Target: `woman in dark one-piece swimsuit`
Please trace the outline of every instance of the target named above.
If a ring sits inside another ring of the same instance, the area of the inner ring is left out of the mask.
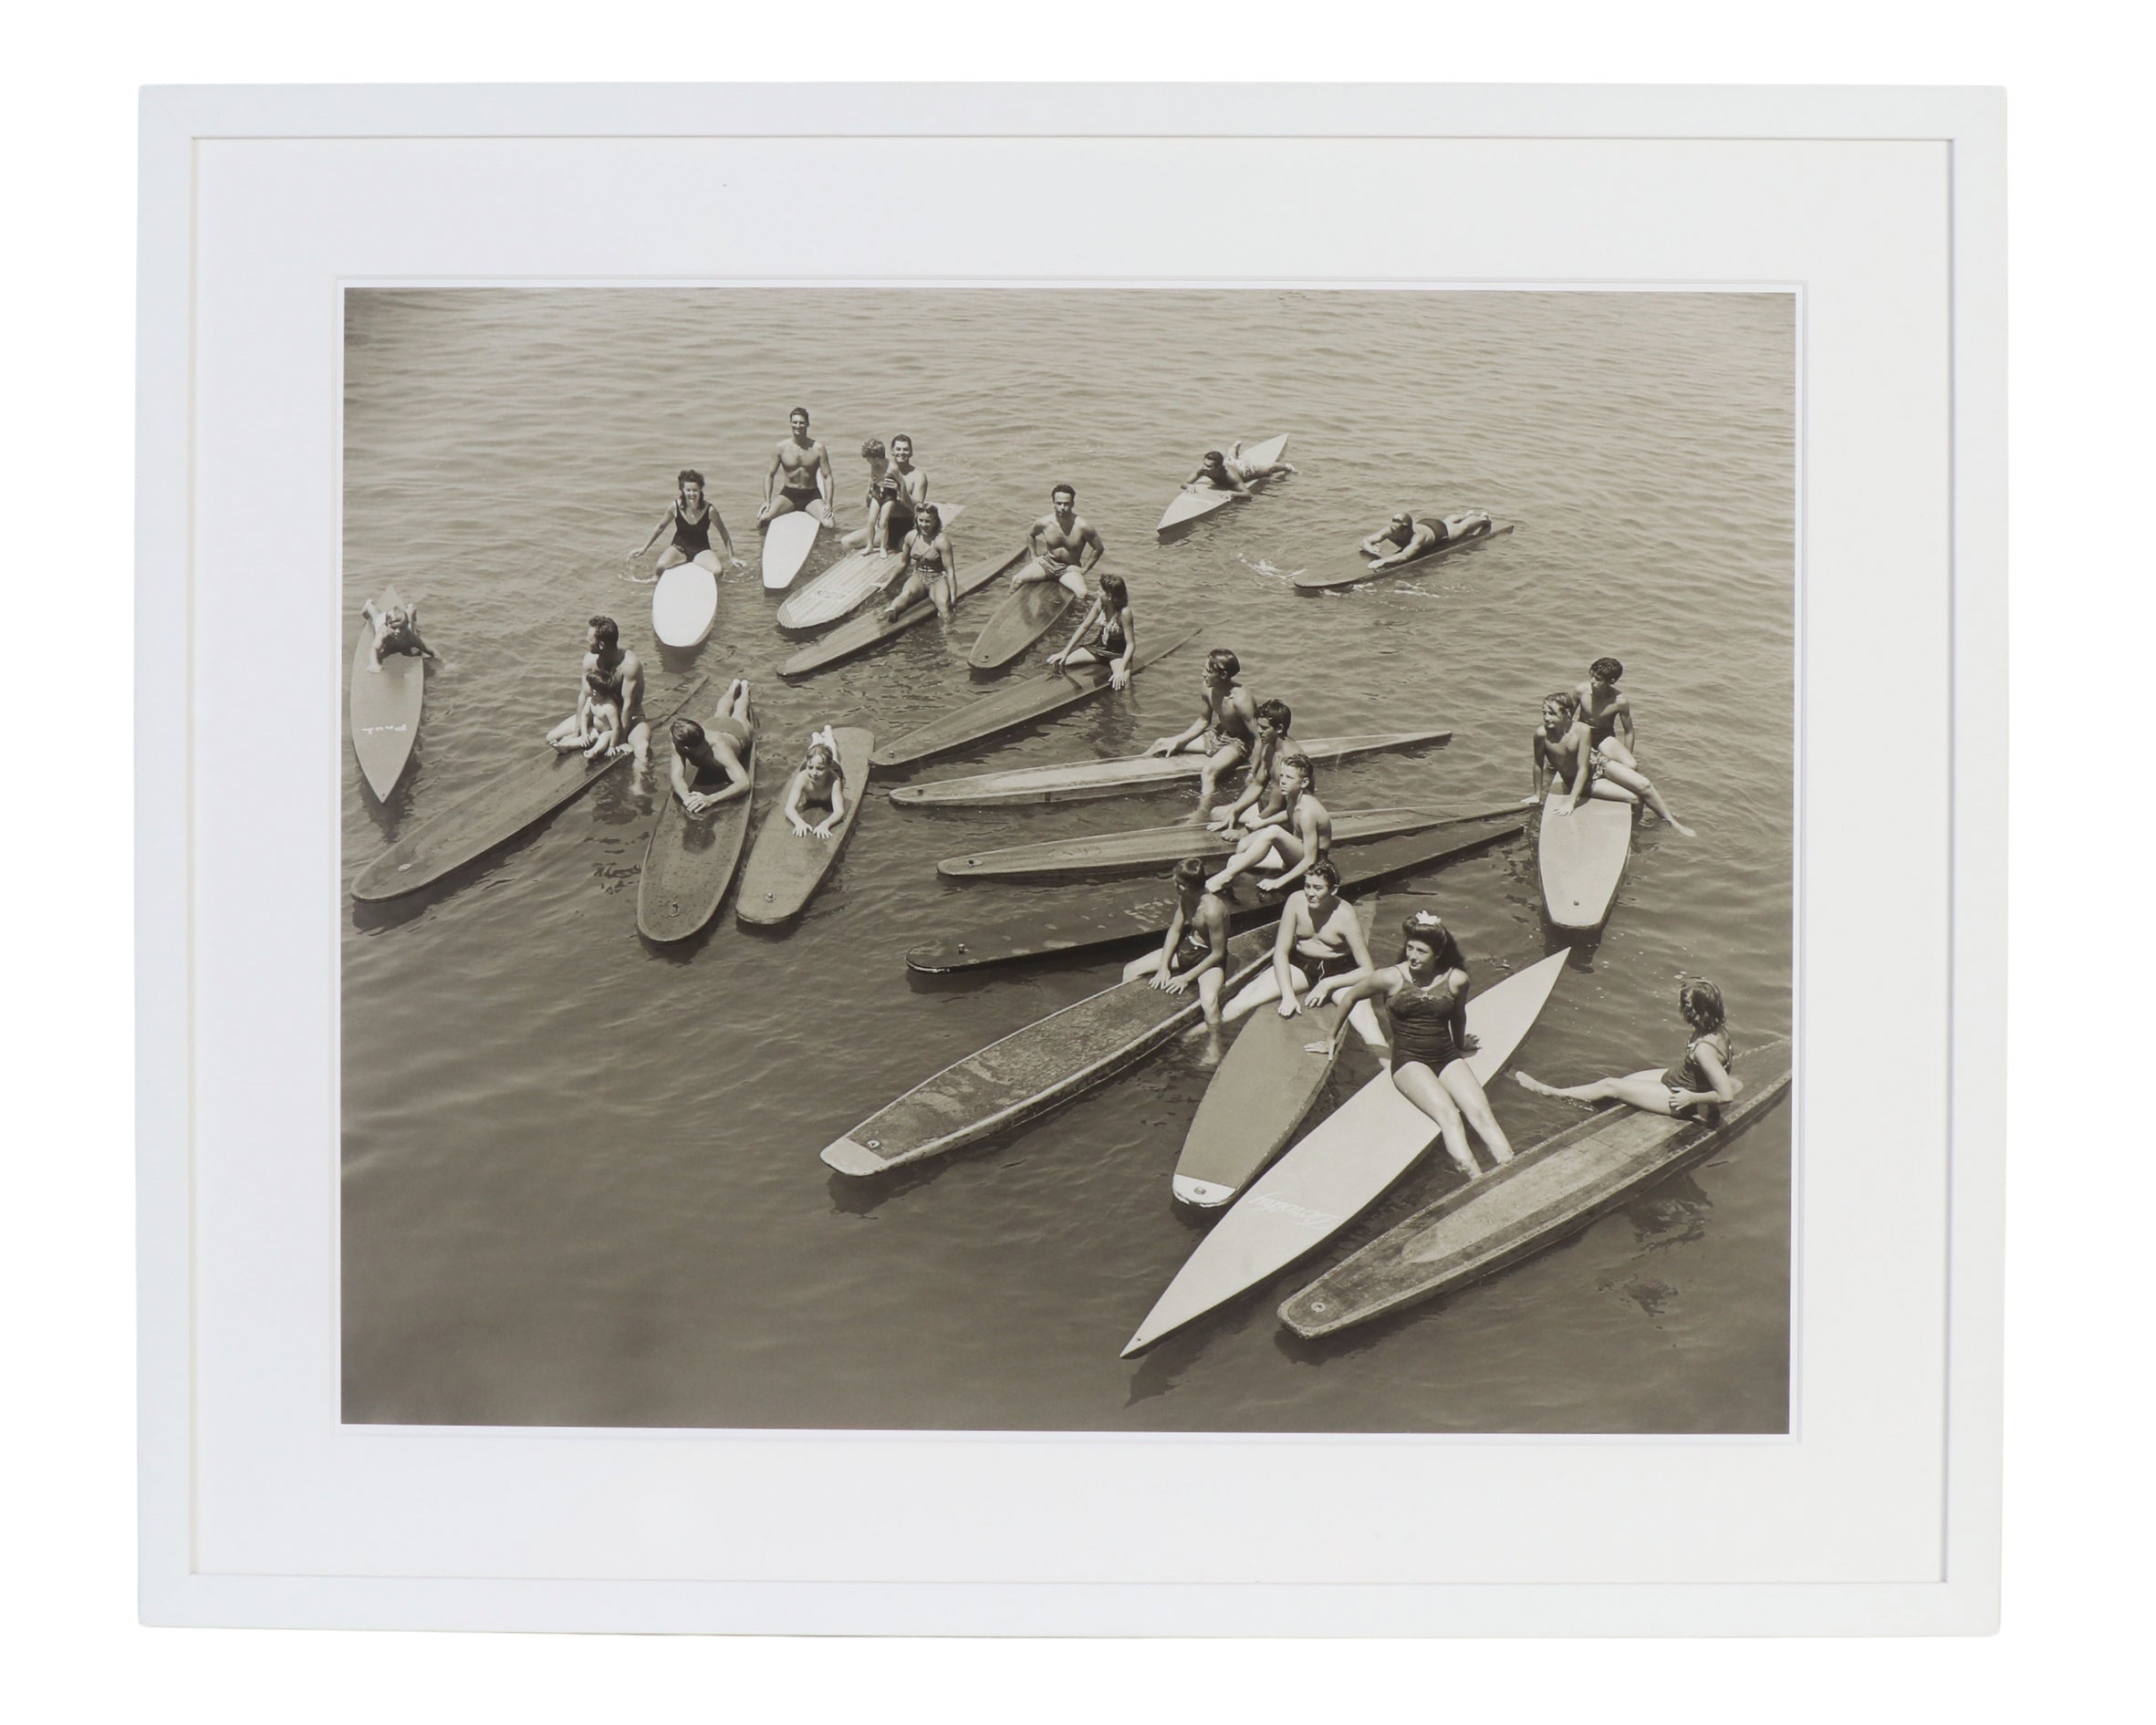
[[[1689,978],[1680,987],[1679,1006],[1690,1034],[1683,1059],[1666,1069],[1651,1069],[1571,1086],[1552,1086],[1522,1072],[1515,1075],[1519,1084],[1537,1094],[1588,1103],[1615,1100],[1641,1110],[1689,1120],[1706,1119],[1718,1106],[1733,1101],[1741,1086],[1728,1070],[1734,1051],[1721,992],[1712,982]]]

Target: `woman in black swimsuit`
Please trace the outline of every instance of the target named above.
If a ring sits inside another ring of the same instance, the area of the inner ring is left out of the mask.
[[[1520,1085],[1536,1094],[1592,1104],[1613,1099],[1638,1109],[1690,1120],[1705,1118],[1715,1107],[1733,1101],[1741,1086],[1728,1071],[1733,1048],[1721,992],[1713,982],[1693,978],[1680,985],[1679,1010],[1691,1033],[1683,1060],[1664,1070],[1651,1069],[1573,1086],[1551,1086],[1523,1072],[1515,1074]]]
[[[901,546],[906,559],[907,573],[892,599],[881,608],[881,614],[887,621],[924,597],[933,600],[939,615],[948,620],[954,599],[955,555],[943,528],[940,509],[933,504],[923,504],[911,530]]]
[[[1105,663],[1110,667],[1110,687],[1120,691],[1128,686],[1131,659],[1135,650],[1135,638],[1127,584],[1121,576],[1105,572],[1099,577],[1099,589],[1065,649],[1047,660],[1050,669],[1064,670],[1086,664]]]
[[[1392,1043],[1392,1080],[1399,1092],[1438,1124],[1448,1155],[1463,1174],[1472,1180],[1483,1173],[1473,1153],[1467,1128],[1481,1138],[1493,1160],[1501,1165],[1512,1159],[1512,1149],[1466,1057],[1474,1049],[1465,1024],[1470,981],[1458,943],[1439,917],[1424,910],[1405,920],[1401,961],[1349,984],[1336,998],[1349,1005],[1369,997],[1384,1003]]]
[[[735,554],[729,532],[715,504],[705,500],[703,476],[697,470],[684,469],[677,476],[677,501],[632,556],[641,556],[670,529],[672,537],[654,564],[654,575],[693,560],[715,574],[723,572],[718,554],[712,546],[711,536],[714,528],[724,549],[725,558],[736,568],[745,567],[745,560]]]

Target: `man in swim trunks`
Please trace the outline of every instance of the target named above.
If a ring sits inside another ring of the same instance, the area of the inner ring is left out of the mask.
[[[1628,699],[1617,687],[1625,669],[1620,661],[1612,657],[1602,657],[1592,663],[1589,680],[1576,686],[1574,692],[1579,703],[1579,715],[1588,726],[1593,743],[1601,757],[1627,765],[1636,764],[1634,721]]]
[[[1542,705],[1542,723],[1533,735],[1536,792],[1530,802],[1541,802],[1552,787],[1562,787],[1565,794],[1548,812],[1568,817],[1584,796],[1623,801],[1626,790],[1643,802],[1680,834],[1689,837],[1696,835],[1675,817],[1650,780],[1633,764],[1610,759],[1594,746],[1588,726],[1579,715],[1578,697],[1568,691],[1547,695]]]
[[[385,611],[378,610],[371,599],[362,605],[362,616],[373,628],[376,635],[370,650],[370,671],[380,674],[383,657],[392,654],[433,659],[437,657],[418,635],[416,606],[393,607]]]
[[[1372,559],[1372,573],[1400,566],[1452,542],[1482,536],[1492,531],[1493,520],[1485,511],[1460,511],[1440,518],[1417,520],[1407,511],[1397,512],[1386,528],[1364,540],[1359,549]]]
[[[1275,698],[1257,703],[1254,712],[1254,743],[1244,791],[1234,802],[1214,812],[1207,824],[1215,831],[1231,831],[1239,825],[1255,825],[1255,813],[1276,774],[1279,759],[1286,753],[1297,752],[1297,746],[1289,733],[1293,715],[1288,704]]]
[[[1104,556],[1104,543],[1097,531],[1076,513],[1076,489],[1068,483],[1059,483],[1051,490],[1052,511],[1036,521],[1028,532],[1034,557],[1011,577],[1012,587],[1052,579],[1060,581],[1078,599],[1087,598],[1085,576]]]
[[[1178,995],[1196,982],[1206,1024],[1216,1034],[1220,1027],[1220,1000],[1225,980],[1230,908],[1226,899],[1206,888],[1205,879],[1209,865],[1203,857],[1189,857],[1178,864],[1173,875],[1178,901],[1161,948],[1130,961],[1123,971],[1124,981],[1151,975],[1152,987]]]
[[[747,681],[735,678],[721,698],[708,728],[687,719],[676,719],[671,728],[673,751],[671,771],[672,790],[690,816],[701,816],[725,803],[749,795],[752,783],[748,764],[756,731]]]
[[[1240,670],[1239,658],[1230,649],[1217,649],[1208,655],[1200,717],[1175,736],[1158,739],[1146,750],[1147,754],[1200,753],[1208,757],[1201,776],[1201,799],[1209,803],[1221,775],[1248,757],[1255,736],[1255,718],[1252,696],[1235,681]]]
[[[1251,494],[1241,473],[1229,466],[1222,452],[1214,449],[1204,452],[1198,469],[1183,485],[1184,490],[1218,490],[1246,497]]]
[[[1226,469],[1247,485],[1265,480],[1295,473],[1299,470],[1283,459],[1261,468],[1245,459],[1243,443],[1238,440],[1229,452],[1225,463]]]
[[[654,575],[693,560],[715,575],[723,572],[718,552],[712,547],[711,535],[714,527],[724,546],[725,558],[736,568],[745,567],[745,560],[735,554],[729,532],[715,504],[706,500],[703,476],[695,469],[684,469],[677,476],[678,499],[644,542],[631,556],[641,556],[662,535],[672,531],[672,540],[654,563]]]
[[[609,697],[620,708],[624,731],[623,741],[635,757],[636,771],[642,773],[648,762],[650,726],[643,711],[644,671],[637,654],[619,644],[619,627],[614,619],[602,614],[588,618],[586,652],[579,669],[577,711],[547,733],[547,743],[558,747],[581,733],[589,698],[598,694]]]
[[[1281,755],[1275,778],[1280,806],[1242,839],[1231,861],[1207,882],[1208,890],[1224,892],[1237,876],[1255,867],[1270,864],[1281,871],[1258,881],[1261,890],[1274,892],[1304,877],[1311,867],[1325,857],[1332,843],[1332,816],[1315,794],[1315,768],[1306,755],[1295,753]]]
[[[797,407],[789,415],[790,437],[777,444],[766,476],[765,503],[758,517],[758,526],[766,525],[775,516],[792,512],[809,513],[828,526],[835,525],[828,503],[836,485],[830,456],[824,443],[809,435],[810,417],[806,408]]]

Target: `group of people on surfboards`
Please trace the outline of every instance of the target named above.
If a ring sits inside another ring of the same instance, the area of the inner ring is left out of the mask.
[[[1401,925],[1398,961],[1378,965],[1330,857],[1332,817],[1317,793],[1316,766],[1293,738],[1287,703],[1253,698],[1231,649],[1208,654],[1197,712],[1180,732],[1156,739],[1146,753],[1202,755],[1200,810],[1234,844],[1225,862],[1193,855],[1175,868],[1176,908],[1160,947],[1130,962],[1123,974],[1174,994],[1195,989],[1213,1033],[1275,1000],[1283,1017],[1332,1004],[1388,1066],[1398,1091],[1435,1123],[1451,1161],[1470,1179],[1482,1172],[1469,1134],[1498,1166],[1514,1153],[1467,1059],[1476,1046],[1466,1023],[1473,982],[1457,940],[1436,914],[1420,909]],[[1599,658],[1577,686],[1545,697],[1532,740],[1536,802],[1563,819],[1588,796],[1641,801],[1679,834],[1693,836],[1636,763],[1634,720],[1617,659]],[[1051,668],[1108,664],[1113,688],[1126,688],[1137,639],[1127,581],[1109,571],[1087,583],[1107,551],[1099,532],[1078,514],[1076,487],[1060,482],[1028,532],[1029,555],[1009,577],[1011,587],[1057,580],[1088,606]],[[948,619],[955,600],[956,555],[910,435],[864,442],[864,547],[904,557],[902,578],[880,612],[889,619],[926,598]],[[1589,1103],[1610,1099],[1689,1119],[1734,1097],[1730,1042],[1719,990],[1701,979],[1685,980],[1677,1003],[1690,1034],[1683,1059],[1670,1067],[1563,1087],[1515,1074],[1530,1091]],[[609,618],[592,619],[578,712],[549,735],[557,745],[632,749],[641,766],[650,734],[641,714],[642,670]],[[673,722],[673,792],[693,816],[746,794],[755,723],[746,682],[734,681],[708,727],[682,718]],[[831,454],[797,407],[767,471],[758,528],[792,511],[835,527]],[[1262,867],[1261,891],[1285,893],[1272,964],[1224,1004],[1234,881]],[[714,534],[733,566],[745,566],[698,472],[682,471],[676,502],[637,555],[672,531],[655,571],[693,559],[720,573]],[[1358,547],[1378,573],[1494,531],[1493,517],[1479,509],[1420,519],[1403,509]],[[828,727],[815,734],[787,788],[786,815],[796,834],[827,837],[846,805],[835,738]],[[1240,447],[1207,451],[1184,488],[1249,494],[1251,483],[1296,471],[1289,463],[1246,464]],[[1227,775],[1246,768],[1240,795],[1214,806]]]

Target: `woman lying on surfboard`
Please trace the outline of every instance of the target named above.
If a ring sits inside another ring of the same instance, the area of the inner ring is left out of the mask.
[[[956,556],[943,529],[940,509],[932,504],[923,504],[913,526],[901,543],[908,570],[894,598],[880,609],[886,621],[925,597],[932,599],[939,616],[947,620],[952,613]]]
[[[1467,1134],[1471,1127],[1498,1165],[1510,1161],[1514,1152],[1465,1057],[1474,1050],[1465,1024],[1470,980],[1457,940],[1436,914],[1421,910],[1404,920],[1401,961],[1347,984],[1336,997],[1350,1006],[1370,998],[1384,1003],[1392,1045],[1391,1079],[1399,1092],[1437,1124],[1449,1157],[1470,1180],[1482,1175]]]
[[[1224,1022],[1233,1022],[1276,999],[1283,1018],[1319,1006],[1375,969],[1356,909],[1338,896],[1338,870],[1329,859],[1319,859],[1305,873],[1301,891],[1289,898],[1282,912],[1271,966],[1245,986],[1223,1011]],[[1383,1055],[1386,1046],[1373,1013],[1366,1003],[1358,1003],[1351,1016],[1365,1042]]]
[[[1177,865],[1173,877],[1179,901],[1161,947],[1129,962],[1122,974],[1125,982],[1150,975],[1151,987],[1179,995],[1195,982],[1206,1024],[1216,1033],[1221,1024],[1220,996],[1224,983],[1229,925],[1229,903],[1206,885],[1207,860],[1190,857]]]
[[[432,659],[437,657],[417,634],[417,606],[397,606],[381,612],[370,599],[362,606],[362,616],[375,629],[375,638],[370,649],[370,670],[379,674],[384,656],[394,654]]]
[[[1721,992],[1713,982],[1695,979],[1683,982],[1679,992],[1679,1008],[1691,1034],[1683,1060],[1664,1070],[1648,1070],[1572,1086],[1552,1086],[1523,1072],[1515,1073],[1516,1082],[1536,1094],[1592,1104],[1612,1099],[1640,1110],[1693,1121],[1705,1117],[1715,1107],[1732,1102],[1742,1086],[1728,1070],[1733,1050]]]
[[[784,805],[792,832],[797,837],[829,837],[834,824],[842,818],[846,809],[844,778],[838,763],[838,739],[828,725],[812,733],[803,763],[791,777]],[[825,811],[822,820],[811,827],[809,815],[819,805]]]
[[[689,719],[677,719],[670,729],[673,748],[671,774],[672,790],[689,815],[696,816],[748,793],[752,784],[746,763],[754,743],[755,725],[747,682],[736,678],[723,695],[708,729]]]
[[[1374,559],[1370,568],[1374,573],[1401,565],[1453,541],[1477,538],[1489,533],[1494,525],[1491,516],[1482,510],[1460,511],[1433,520],[1426,517],[1419,521],[1405,510],[1393,514],[1388,526],[1363,541],[1359,548],[1362,554]]]
[[[643,544],[630,555],[641,557],[660,537],[671,530],[672,539],[653,564],[654,576],[693,560],[716,574],[723,572],[718,552],[711,546],[711,535],[714,527],[724,548],[725,558],[735,568],[746,567],[745,560],[735,554],[729,532],[715,504],[705,499],[703,476],[695,469],[682,469],[677,476],[677,499]]]
[[[1571,691],[1562,691],[1546,696],[1542,704],[1542,723],[1533,735],[1536,790],[1529,803],[1541,802],[1552,785],[1564,785],[1567,794],[1556,804],[1555,813],[1568,817],[1584,795],[1622,801],[1626,791],[1644,802],[1676,831],[1689,837],[1696,835],[1676,818],[1649,779],[1635,765],[1618,761],[1596,747],[1588,723],[1579,717],[1578,698]]]
[[[1128,687],[1130,664],[1135,650],[1135,638],[1127,584],[1120,575],[1106,572],[1099,577],[1099,589],[1065,649],[1047,659],[1048,668],[1058,670],[1097,662],[1109,666],[1111,689],[1121,690]]]
[[[1276,860],[1280,871],[1258,882],[1262,890],[1275,891],[1299,878],[1326,854],[1331,841],[1331,816],[1314,793],[1314,764],[1301,753],[1282,754],[1276,774],[1276,786],[1282,806],[1242,841],[1227,866],[1207,881],[1208,891],[1221,891],[1240,874],[1271,858]]]

